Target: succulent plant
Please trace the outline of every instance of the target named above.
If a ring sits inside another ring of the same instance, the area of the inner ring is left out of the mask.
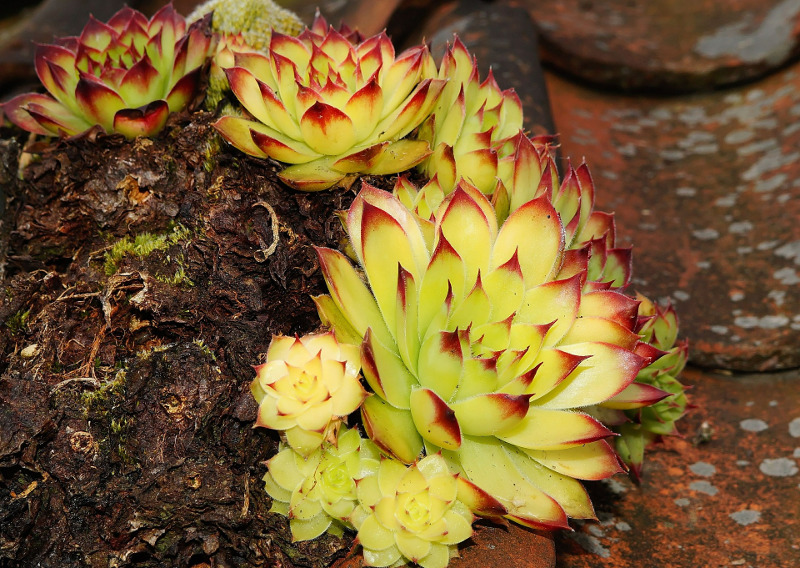
[[[435,73],[435,66],[426,46],[411,48],[396,57],[391,41],[382,33],[355,45],[331,27],[322,33],[326,26],[322,19],[295,38],[274,32],[270,40],[269,54],[235,53],[236,66],[226,70],[232,91],[254,120],[225,115],[214,125],[224,138],[245,153],[290,164],[278,175],[288,184],[300,190],[315,191],[346,183],[357,173],[388,174],[412,168],[429,154],[426,141],[403,139],[430,113],[444,85],[444,80],[431,78]]]
[[[588,497],[577,479],[600,479],[622,470],[613,450],[604,439],[613,433],[580,409],[611,399],[625,390],[648,360],[634,352],[640,342],[635,332],[637,302],[608,288],[584,292],[585,271],[557,280],[565,256],[564,228],[557,213],[546,197],[534,199],[516,209],[498,229],[496,214],[483,192],[463,182],[439,206],[431,220],[422,220],[396,197],[365,184],[347,214],[347,230],[366,283],[342,253],[319,247],[320,264],[331,295],[315,298],[323,322],[331,326],[341,341],[360,343],[364,376],[376,395],[366,398],[361,413],[367,434],[383,450],[410,464],[422,453],[441,452],[449,466],[502,503],[511,519],[529,525],[566,526],[567,517],[591,517],[593,513]]]
[[[289,517],[293,541],[314,539],[325,531],[340,535],[344,528],[353,529],[350,518],[357,503],[356,482],[378,469],[380,454],[371,441],[360,438],[357,429],[349,430],[343,427],[339,432],[336,443],[327,442],[307,456],[300,455],[290,447],[284,447],[267,462],[268,471],[264,478],[266,490],[273,499],[272,511]]]
[[[67,136],[79,134],[98,124],[106,133],[120,133],[129,138],[155,135],[163,129],[169,113],[182,110],[195,98],[202,83],[205,64],[216,46],[209,29],[210,16],[187,26],[184,19],[168,4],[160,10],[148,21],[142,13],[127,7],[123,8],[105,24],[91,18],[79,37],[58,38],[54,45],[42,45],[37,48],[35,63],[37,74],[49,94],[30,93],[17,96],[4,104],[4,112],[13,123],[26,130],[42,135]]]
[[[230,88],[223,69],[235,66],[234,52],[246,52],[267,53],[272,31],[293,36],[300,33],[304,27],[302,20],[293,12],[276,4],[273,0],[208,0],[195,8],[186,20],[193,22],[212,12],[211,29],[221,37],[212,62],[205,104],[206,108],[214,111]]]
[[[351,518],[358,529],[358,542],[362,545],[365,566],[398,566],[410,561],[426,568],[444,568],[456,551],[454,546],[472,536],[473,512],[459,498],[461,492],[470,490],[470,485],[460,484],[441,455],[433,454],[422,459],[409,467],[395,460],[385,459],[379,462],[373,474],[364,477],[358,484],[358,505]]]
[[[688,340],[677,341],[678,319],[673,306],[661,307],[642,295],[636,295],[639,302],[640,337],[648,346],[661,351],[662,355],[640,371],[633,386],[643,389],[650,388],[654,395],[653,402],[645,406],[625,410],[625,417],[612,427],[620,436],[615,440],[617,451],[636,479],[640,479],[645,449],[665,436],[678,435],[676,423],[686,413],[688,402],[684,387],[678,378],[688,360]],[[654,396],[658,391],[662,393],[661,397]]]
[[[419,167],[430,179],[436,175],[441,186],[447,194],[452,191],[462,177],[486,194],[492,194],[497,186],[499,160],[503,157],[504,142],[521,131],[523,118],[521,102],[512,89],[501,91],[490,71],[486,79],[481,83],[477,64],[458,37],[445,54],[439,69],[439,78],[448,81],[431,115],[420,128],[418,138],[429,142],[434,152]]]
[[[298,337],[274,336],[268,349],[266,362],[255,367],[256,376],[250,387],[259,407],[256,425],[282,431],[289,445],[302,455],[307,455],[319,448],[325,439],[334,440],[342,418],[355,411],[366,397],[366,393],[359,380],[359,349],[352,345],[338,343],[331,332]]]
[[[501,162],[498,189],[492,197],[501,222],[510,213],[531,199],[543,196],[551,200],[565,227],[566,253],[558,278],[565,278],[586,270],[584,290],[624,289],[630,282],[632,261],[630,248],[617,246],[614,215],[594,209],[595,184],[585,162],[576,169],[569,163],[563,181],[559,181],[550,143],[547,138],[529,139],[521,133],[506,143],[514,147]],[[684,414],[687,403],[683,388],[677,377],[687,362],[688,342],[675,344],[678,326],[677,316],[673,308],[662,309],[639,294],[637,331],[641,339],[635,350],[650,363],[638,373],[637,380],[612,399],[588,411],[620,435],[615,441],[618,452],[635,477],[639,477],[645,447],[665,435],[675,432],[674,422]]]

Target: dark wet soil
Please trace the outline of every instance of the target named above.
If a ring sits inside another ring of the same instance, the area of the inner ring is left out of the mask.
[[[353,540],[327,536],[309,543],[292,544],[286,518],[268,513],[270,502],[261,482],[265,461],[278,449],[275,433],[251,427],[257,410],[248,386],[273,334],[308,333],[320,325],[310,295],[325,292],[313,245],[337,247],[345,236],[333,212],[347,207],[360,183],[351,188],[303,195],[279,183],[274,164],[244,156],[215,138],[210,114],[177,115],[158,139],[129,141],[107,136],[39,145],[20,155],[26,139],[11,130],[0,131],[0,179],[7,197],[0,246],[0,567],[218,566],[323,567],[349,552]],[[371,178],[373,184],[391,188],[392,178]],[[15,173],[19,163],[27,164],[20,180]]]

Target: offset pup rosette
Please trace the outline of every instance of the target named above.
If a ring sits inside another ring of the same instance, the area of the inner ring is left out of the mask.
[[[360,406],[367,394],[359,381],[359,353],[356,346],[338,343],[332,332],[297,337],[275,336],[268,349],[266,362],[255,367],[256,376],[250,387],[259,407],[256,425],[282,431],[289,445],[302,455],[308,455],[319,447],[327,437],[334,440],[342,418],[353,412]]]
[[[289,164],[279,175],[288,184],[300,190],[315,191],[331,187],[356,174],[390,174],[412,168],[430,153],[427,141],[403,139],[428,116],[446,81],[435,78],[435,66],[426,46],[414,47],[396,56],[391,40],[383,33],[356,44],[321,21],[295,38],[273,32],[268,54],[234,53],[236,65],[226,71],[233,92],[253,119],[225,116],[214,125],[223,137],[245,153]]]
[[[137,136],[153,136],[162,130],[170,113],[182,110],[195,98],[202,83],[205,64],[215,48],[216,42],[209,30],[210,14],[190,25],[168,4],[149,20],[141,13],[126,6],[105,24],[91,18],[79,37],[57,38],[55,44],[38,46],[35,60],[36,72],[49,94],[30,93],[17,96],[3,105],[3,110],[9,120],[21,128],[40,135],[67,136],[78,134],[98,125],[107,133],[119,133],[129,138]]]
[[[614,451],[604,439],[613,433],[581,409],[611,399],[625,390],[648,360],[637,354],[637,302],[611,289],[584,291],[585,269],[565,278],[557,277],[565,258],[565,230],[556,211],[544,196],[519,206],[499,228],[496,213],[484,194],[464,182],[441,202],[431,221],[424,222],[395,196],[365,185],[347,213],[347,230],[366,283],[344,255],[332,249],[318,248],[321,267],[331,295],[316,298],[322,321],[332,326],[340,341],[360,343],[364,375],[376,396],[367,397],[361,411],[367,435],[383,450],[410,464],[422,454],[441,453],[451,468],[501,502],[512,520],[531,525],[566,526],[567,517],[590,517],[594,514],[586,492],[576,479],[601,479],[623,470]]]

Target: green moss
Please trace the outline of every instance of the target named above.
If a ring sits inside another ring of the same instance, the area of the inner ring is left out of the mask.
[[[203,167],[206,172],[211,173],[214,169],[216,165],[216,158],[222,148],[221,138],[218,134],[213,134],[206,143],[204,149],[204,154]]]
[[[144,258],[156,251],[164,250],[186,238],[191,234],[191,230],[181,225],[176,225],[170,233],[159,235],[147,232],[136,235],[133,239],[127,236],[116,242],[104,256],[104,271],[107,276],[111,276],[117,272],[119,264],[124,257],[130,255],[140,258]]]
[[[155,279],[161,282],[176,286],[181,285],[192,287],[194,286],[194,282],[188,277],[183,263],[185,262],[183,255],[179,255],[176,259],[179,265],[173,276],[169,277],[161,275],[155,275]],[[168,259],[168,261],[172,259]]]
[[[5,321],[5,325],[9,329],[12,336],[27,333],[28,329],[27,326],[30,313],[30,310],[20,310],[14,314]]]
[[[124,369],[120,369],[115,374],[113,379],[102,384],[99,388],[92,391],[87,390],[81,393],[81,403],[86,407],[86,411],[101,409],[102,408],[107,409],[112,398],[123,396],[126,377],[126,373]]]
[[[110,426],[110,430],[113,435],[120,436],[125,434],[133,423],[134,419],[131,417],[124,416],[126,417],[112,418]]]
[[[178,542],[183,539],[183,534],[179,532],[168,531],[158,538],[154,548],[159,553],[163,553],[170,549]]]
[[[202,339],[194,339],[193,342],[194,345],[198,346],[202,354],[210,358],[214,362],[218,361],[213,351],[206,345]]]

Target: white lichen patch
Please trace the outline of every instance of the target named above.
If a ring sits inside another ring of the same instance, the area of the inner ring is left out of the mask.
[[[781,173],[765,179],[760,179],[756,181],[754,189],[758,193],[767,193],[783,187],[787,183],[788,178],[786,174]]]
[[[601,527],[595,524],[589,524],[587,528],[592,535],[598,537],[604,537],[606,533],[605,532]]]
[[[788,317],[784,315],[769,315],[761,317],[751,316],[742,316],[734,318],[734,324],[745,329],[759,328],[764,329],[777,329],[785,326],[791,322]]]
[[[687,498],[678,498],[674,500],[675,504],[680,507],[686,507],[690,505],[690,500]]]
[[[768,429],[769,428],[768,424],[764,421],[760,419],[745,419],[740,422],[740,427],[744,430],[751,432],[760,432]]]
[[[708,481],[702,480],[691,482],[688,489],[711,496],[714,496],[718,493],[719,489]]]
[[[696,475],[704,477],[709,477],[713,476],[716,472],[716,467],[712,464],[705,462],[700,461],[690,465],[689,467],[690,471]]]
[[[760,157],[754,164],[741,174],[741,179],[752,182],[763,179],[773,172],[792,165],[800,157],[800,153],[794,152],[785,156],[779,148],[773,148]]]
[[[728,516],[739,524],[745,526],[755,523],[759,521],[761,517],[760,511],[753,510],[749,509],[744,509],[731,514]]]
[[[692,231],[692,236],[699,240],[713,240],[719,238],[719,232],[712,228],[705,228]]]
[[[781,246],[774,251],[774,254],[780,257],[790,259],[794,261],[794,263],[800,265],[800,241],[792,241]]]
[[[714,333],[721,335],[726,335],[728,332],[728,328],[727,326],[719,325],[713,325],[708,329]]]
[[[697,190],[692,187],[678,187],[675,191],[678,196],[685,197],[692,197],[697,194]]]
[[[745,234],[753,229],[753,224],[748,221],[742,221],[738,222],[735,222],[730,225],[728,229],[730,233],[735,234]]]
[[[574,532],[567,535],[577,542],[584,550],[588,552],[604,558],[609,558],[611,555],[610,549],[604,547],[597,538],[588,534],[578,531]]]
[[[764,459],[759,466],[760,471],[766,475],[774,477],[788,477],[793,476],[798,473],[799,469],[795,461],[789,458],[777,458],[773,459]]]
[[[726,144],[733,145],[738,145],[748,141],[752,139],[756,134],[754,130],[746,129],[739,129],[730,132],[725,136],[724,141]]]
[[[767,295],[767,299],[768,298],[774,302],[776,306],[780,307],[785,303],[786,297],[786,291],[771,290]]]
[[[772,138],[759,140],[745,146],[743,146],[737,149],[737,154],[742,157],[771,150],[777,147],[777,141]]]
[[[613,494],[620,495],[628,491],[628,486],[627,486],[618,480],[612,477],[602,480],[602,482]]]
[[[787,285],[794,285],[800,283],[800,277],[794,269],[787,267],[775,271],[772,276],[782,284]]]
[[[714,205],[721,207],[731,207],[735,205],[737,200],[738,196],[737,194],[728,194],[728,195],[715,199]]]
[[[800,417],[799,417],[792,420],[789,424],[789,432],[791,436],[796,438],[800,438]]]

